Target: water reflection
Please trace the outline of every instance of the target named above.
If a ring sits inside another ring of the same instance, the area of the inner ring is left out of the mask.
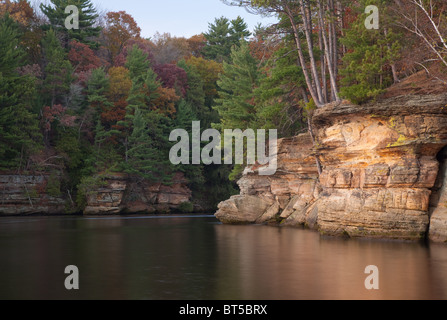
[[[447,299],[447,246],[411,243],[323,238],[311,231],[260,226],[226,226],[218,224],[213,217],[194,216],[172,217],[158,217],[98,218],[46,218],[0,219],[0,299],[164,299],[289,300],[312,299]],[[80,290],[71,292],[64,289],[65,267],[72,264],[78,266],[80,273]],[[380,271],[380,290],[370,291],[365,289],[364,282],[367,276],[364,271],[367,265],[376,265]]]
[[[422,244],[394,242],[355,240],[347,240],[335,238],[322,238],[316,233],[304,230],[281,229],[266,227],[235,227],[223,226],[216,229],[219,247],[219,261],[218,265],[224,299],[233,294],[233,299],[281,299],[286,300],[309,299],[445,299],[447,286],[447,248],[442,246],[432,246],[428,248]],[[367,276],[364,272],[367,265],[376,265],[380,271],[380,290],[374,291],[365,290],[364,282]]]

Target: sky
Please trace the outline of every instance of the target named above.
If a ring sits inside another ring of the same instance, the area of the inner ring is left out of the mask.
[[[274,18],[266,18],[248,13],[244,8],[228,6],[220,0],[91,0],[99,10],[112,11],[125,11],[134,17],[139,26],[142,30],[142,36],[146,38],[151,37],[157,32],[161,33],[169,33],[173,36],[190,38],[188,37],[208,31],[208,27],[209,23],[213,23],[216,18],[223,16],[231,20],[240,15],[248,25],[250,32],[254,30],[255,26],[259,23],[266,25],[276,22]]]

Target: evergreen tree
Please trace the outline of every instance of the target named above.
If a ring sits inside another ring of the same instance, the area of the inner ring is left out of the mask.
[[[291,47],[286,45],[275,52],[270,60],[265,67],[264,71],[267,76],[262,78],[259,88],[256,89],[255,93],[257,97],[256,101],[257,123],[256,127],[266,129],[277,129],[279,136],[284,137],[293,136],[301,129],[307,125],[303,123],[304,116],[302,107],[303,103],[303,90],[305,93],[305,80],[301,68],[296,64],[297,58],[297,53]]]
[[[126,66],[129,70],[130,78],[132,82],[132,86],[127,100],[128,104],[127,110],[133,115],[135,109],[139,108],[141,110],[148,110],[153,106],[153,102],[158,98],[158,94],[157,90],[161,85],[157,79],[157,75],[150,66],[150,64],[147,58],[147,54],[137,47],[139,46],[134,46],[129,53],[127,59]]]
[[[145,75],[150,66],[150,63],[148,59],[148,54],[144,52],[137,46],[139,45],[135,45],[129,50],[125,66],[129,71],[130,78],[134,82],[142,82]]]
[[[157,143],[149,133],[148,126],[142,111],[137,108],[133,117],[133,128],[132,133],[129,138],[129,147],[126,153],[126,158],[127,160],[123,165],[125,172],[133,176],[143,178],[155,182],[168,182],[172,176],[169,170],[168,158],[163,158],[161,152],[157,147]]]
[[[387,87],[393,83],[393,78],[391,66],[399,57],[400,45],[398,40],[399,36],[387,24],[387,12],[386,1],[380,0],[362,0],[360,8],[364,8],[368,5],[375,5],[380,8],[381,16],[381,28],[378,30],[368,30],[365,26],[365,20],[368,15],[361,12],[357,18],[346,31],[345,36],[340,40],[346,47],[348,51],[343,58],[343,66],[340,72],[342,77],[340,94],[355,103],[362,103],[377,96]]]
[[[232,39],[233,44],[237,44],[241,41],[243,40],[247,40],[247,38],[251,36],[251,32],[248,31],[248,26],[244,19],[239,16],[237,18],[231,21],[231,24],[230,35]]]
[[[45,73],[45,77],[43,85],[43,89],[45,96],[47,105],[53,105],[58,104],[67,105],[68,99],[67,99],[72,79],[72,67],[66,55],[57,38],[56,33],[53,29],[50,29],[42,41],[42,45],[45,67],[44,69]]]
[[[229,61],[229,57],[233,46],[238,46],[241,40],[244,40],[252,34],[247,30],[248,26],[240,16],[231,21],[223,16],[219,18],[216,18],[214,24],[209,24],[209,32],[204,34],[208,44],[203,48],[204,56],[208,59],[220,62],[225,61]]]
[[[216,104],[215,108],[218,112],[221,118],[221,122],[214,127],[222,131],[228,129],[256,129],[256,124],[257,118],[255,100],[255,90],[259,85],[261,78],[261,74],[258,67],[258,62],[251,54],[247,42],[241,41],[240,47],[233,47],[231,55],[232,64],[224,63],[223,67],[224,71],[220,76],[218,83],[220,89],[219,94],[219,99],[216,99]],[[234,168],[230,176],[230,180],[237,180],[245,166],[238,164]]]
[[[98,43],[92,40],[99,35],[101,29],[99,27],[95,27],[96,21],[99,16],[96,10],[90,0],[50,0],[50,4],[46,5],[41,3],[40,8],[50,21],[50,26],[46,27],[52,27],[57,32],[60,37],[61,43],[64,49],[68,49],[70,41],[75,39],[82,43],[89,45],[90,47],[94,49],[99,47]],[[79,14],[78,20],[79,22],[79,29],[67,29],[65,25],[66,19],[69,17],[70,13],[65,13],[66,8],[71,5],[73,5],[77,7]]]
[[[98,115],[114,107],[113,103],[108,100],[107,95],[109,88],[110,84],[108,79],[106,73],[103,68],[99,68],[93,70],[87,86],[87,98],[90,106],[95,109],[96,113]]]
[[[20,76],[17,72],[18,67],[21,66],[21,61],[25,54],[19,42],[20,36],[19,29],[16,23],[7,14],[0,18],[0,169],[8,169],[23,168],[27,161],[28,156],[40,145],[39,141],[41,137],[39,133],[38,126],[37,116],[31,112],[31,102],[34,98],[36,93],[36,86],[35,79],[29,76]]]
[[[259,82],[261,78],[261,74],[258,68],[258,62],[251,54],[247,42],[242,41],[240,48],[234,47],[231,54],[232,65],[224,62],[224,71],[220,76],[218,83],[220,89],[219,94],[219,99],[216,99],[216,104],[215,108],[218,112],[221,118],[221,122],[218,127],[222,129],[241,129],[252,128],[256,118],[255,96],[254,92],[255,88],[259,86]]]

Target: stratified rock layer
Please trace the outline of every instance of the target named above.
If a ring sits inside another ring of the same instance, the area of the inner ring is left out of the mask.
[[[420,239],[425,237],[429,224],[429,209],[430,197],[439,172],[439,163],[436,158],[437,154],[447,143],[447,113],[445,107],[447,100],[445,94],[436,96],[414,96],[388,99],[378,103],[361,106],[346,104],[328,106],[316,112],[313,122],[317,143],[317,153],[324,167],[320,180],[323,190],[318,201],[318,223],[320,231],[326,234],[346,234],[350,236],[359,236],[406,239]]]
[[[181,210],[181,205],[191,201],[191,191],[187,186],[187,181],[182,173],[177,173],[174,177],[171,184],[167,186],[160,183],[151,183],[147,181],[131,181],[126,175],[117,174],[109,176],[106,180],[106,186],[100,188],[87,197],[87,206],[83,212],[87,215],[111,215],[124,213],[129,214],[133,214],[140,213],[144,214],[153,213],[169,213],[175,211]]]
[[[353,237],[365,237],[413,240],[425,238],[430,222],[430,205],[433,189],[439,177],[439,162],[436,157],[442,148],[447,145],[447,94],[436,95],[395,97],[378,102],[360,106],[347,103],[329,105],[316,111],[313,120],[314,145],[309,135],[302,135],[294,139],[281,140],[278,161],[280,169],[273,177],[261,177],[248,170],[240,182],[241,194],[221,204],[216,215],[221,221],[229,223],[257,223],[274,220],[289,226],[306,225],[328,235],[347,235]],[[432,210],[434,219],[431,226],[437,226],[433,236],[445,233],[447,238],[447,226],[444,209]],[[323,169],[322,175],[318,177],[315,156],[319,159]],[[294,164],[286,170],[281,169],[290,163]],[[439,208],[439,201],[431,206]]]
[[[59,214],[63,214],[65,210],[65,198],[58,196],[51,196],[47,191],[47,187],[49,179],[48,175],[41,174],[37,175],[26,175],[4,174],[0,176],[0,215],[12,216],[17,215],[44,214],[50,215]]]
[[[290,139],[282,139],[278,141],[278,166],[276,174],[271,176],[262,176],[258,174],[259,168],[248,168],[239,182],[241,194],[233,197],[227,201],[221,203],[216,214],[217,218],[224,223],[236,224],[265,223],[276,222],[280,219],[284,220],[294,214],[294,218],[290,220],[290,224],[297,223],[304,223],[306,219],[305,213],[314,200],[317,187],[318,172],[315,158],[311,154],[313,144],[309,134],[303,134]],[[298,212],[303,214],[298,216]]]

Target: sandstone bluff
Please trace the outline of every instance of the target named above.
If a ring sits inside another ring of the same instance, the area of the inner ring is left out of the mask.
[[[259,176],[256,168],[248,168],[239,182],[241,193],[220,204],[216,217],[222,222],[228,224],[270,224],[293,227],[302,226],[317,230],[326,235],[408,240],[420,240],[428,238],[433,241],[447,242],[446,150],[447,142],[447,93],[425,95],[413,94],[387,97],[373,103],[359,106],[348,103],[332,104],[316,111],[312,122],[315,144],[310,134],[303,134],[292,138],[280,140],[278,148],[278,171],[274,176],[266,177]],[[322,171],[320,175],[316,159],[321,163]]]

